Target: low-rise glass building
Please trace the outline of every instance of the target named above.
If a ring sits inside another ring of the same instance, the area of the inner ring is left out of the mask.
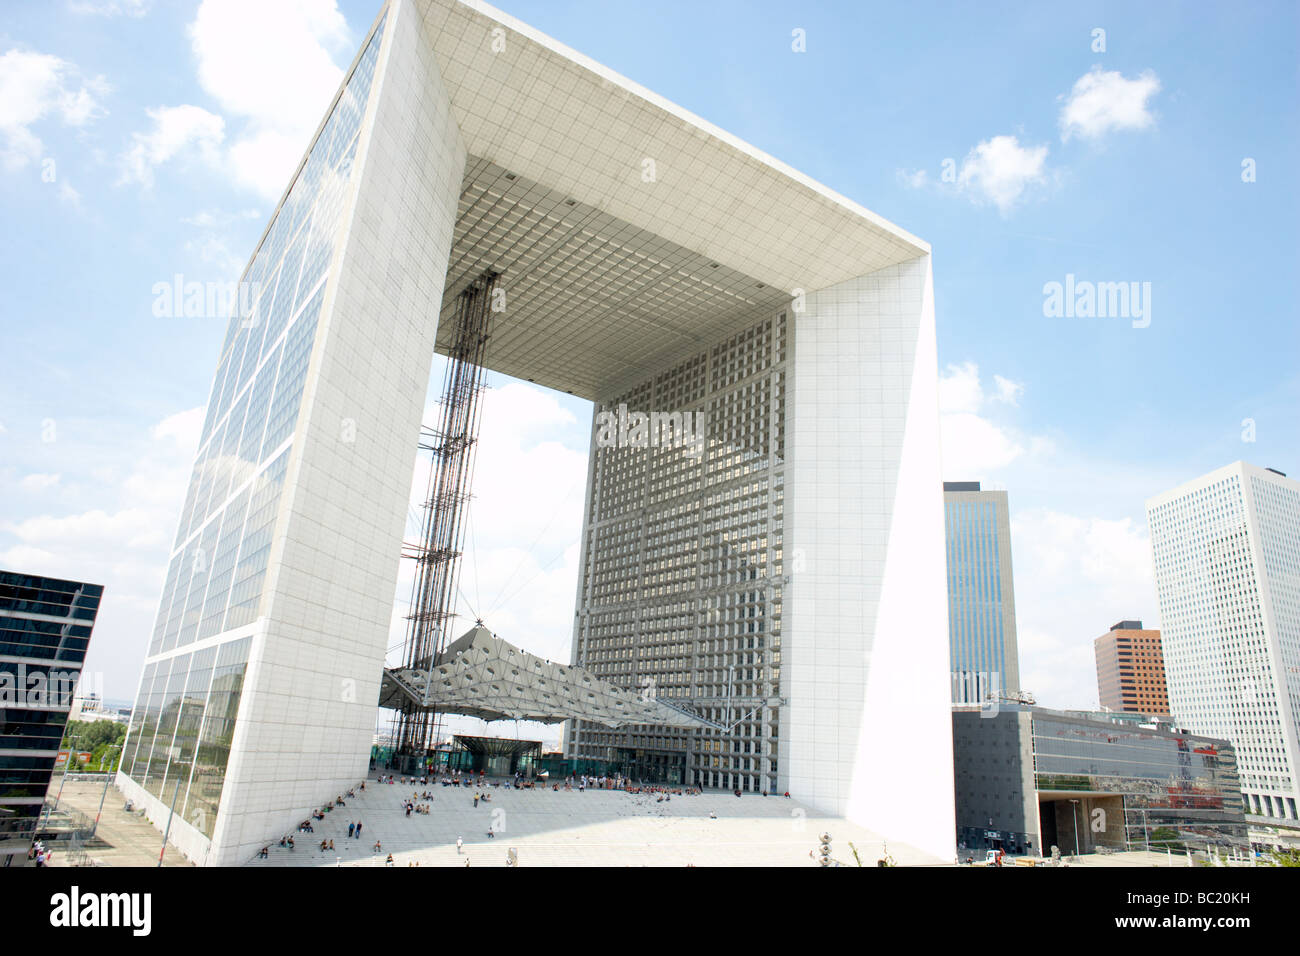
[[[1015,705],[991,712],[974,707],[954,707],[953,716],[958,851],[967,853],[991,848],[1048,856],[1055,845],[1063,855],[1097,852],[1098,848],[1121,850],[1244,847],[1248,841],[1235,751],[1226,741],[1192,735],[1172,727]]]

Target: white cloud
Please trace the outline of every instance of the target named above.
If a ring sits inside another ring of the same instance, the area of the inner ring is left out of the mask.
[[[136,441],[81,447],[61,442],[49,447],[64,454],[64,462],[78,462],[92,453],[98,462],[83,488],[61,491],[62,500],[76,500],[82,510],[53,511],[0,522],[0,566],[105,585],[105,597],[90,645],[86,671],[104,684],[111,698],[128,698],[133,695],[158,604],[171,543],[187,485],[204,410],[200,407],[164,418]],[[58,487],[76,479],[65,474]]]
[[[230,117],[246,121],[228,151],[235,178],[270,199],[279,197],[342,79],[343,71],[335,62],[331,53],[350,54],[354,41],[334,0],[289,0],[271,5],[259,0],[203,0],[189,29],[200,84]],[[249,30],[249,23],[258,23],[257,30]]]
[[[1148,102],[1161,88],[1160,79],[1149,69],[1130,81],[1117,71],[1102,71],[1100,67],[1095,67],[1076,81],[1070,93],[1064,99],[1059,118],[1062,141],[1068,141],[1074,134],[1086,139],[1097,139],[1114,130],[1145,129],[1155,123]]]
[[[258,219],[262,213],[256,209],[245,209],[233,213],[216,209],[201,210],[190,216],[182,217],[181,222],[203,228],[218,228],[227,226],[239,220]]]
[[[152,6],[152,0],[72,0],[68,7],[74,12],[84,14],[110,17],[123,16],[138,18],[144,16]]]
[[[224,119],[200,107],[192,105],[146,109],[154,125],[149,133],[133,133],[133,146],[122,155],[122,171],[119,183],[136,182],[148,188],[152,186],[154,169],[187,151],[193,150],[205,161],[215,165],[219,160],[218,150],[224,138]]]
[[[977,480],[993,471],[1004,468],[1022,456],[1026,449],[1010,431],[978,415],[966,414],[953,414],[941,416],[941,435],[943,454],[943,474],[947,480]]]
[[[12,49],[0,56],[0,164],[9,170],[17,170],[42,157],[45,146],[30,127],[48,117],[58,117],[67,126],[82,127],[104,113],[101,101],[109,89],[103,77],[83,78],[71,63],[52,55]]]
[[[230,281],[241,275],[247,260],[231,250],[228,244],[219,236],[208,234],[194,240],[188,240],[185,244],[186,250],[197,255],[201,261],[214,267],[218,275]]]
[[[1023,383],[1018,383],[995,374],[994,379],[996,390],[994,400],[1005,404],[1018,405],[1020,396],[1024,391]]]
[[[896,173],[899,182],[908,187],[916,189],[923,187],[929,182],[928,172],[924,169],[911,170],[899,169]]]
[[[1031,186],[1044,184],[1047,180],[1045,166],[1048,149],[1046,145],[1031,147],[1021,146],[1017,137],[1009,135],[1000,135],[981,142],[966,155],[957,176],[957,188],[972,198],[976,203],[992,202],[1004,216],[1013,208]]]
[[[192,456],[197,449],[205,414],[205,407],[196,407],[167,417],[152,428],[150,433],[152,438],[157,441],[172,440],[179,451]]]
[[[204,263],[213,267],[216,274],[226,281],[234,279],[241,275],[247,262],[247,257],[233,249],[231,244],[232,226],[237,223],[260,218],[262,213],[255,209],[246,209],[234,212],[217,209],[209,209],[181,218],[181,222],[197,227],[200,231],[196,237],[185,241],[184,248]]]
[[[1015,591],[1022,689],[1032,690],[1041,705],[1059,708],[1094,708],[1098,702],[1093,641],[1118,619],[1139,618],[1150,628],[1158,625],[1149,543],[1145,527],[1129,518],[1111,519],[1078,516],[1047,509],[1031,509],[1015,513],[1012,521]]]
[[[1045,438],[1025,435],[1013,427],[996,421],[989,416],[989,405],[1016,405],[1024,389],[1024,385],[994,374],[994,389],[985,389],[978,365],[972,361],[960,365],[950,364],[939,376],[939,397],[943,474],[946,480],[989,480],[994,472],[1005,468],[1026,455],[1034,456],[1051,452],[1051,443]]]
[[[939,405],[942,413],[961,413],[978,411],[983,401],[983,396],[978,365],[969,361],[959,366],[951,364],[939,375]]]
[[[56,473],[52,474],[42,473],[33,473],[25,476],[19,481],[19,485],[25,490],[32,491],[42,491],[57,485],[61,476]]]

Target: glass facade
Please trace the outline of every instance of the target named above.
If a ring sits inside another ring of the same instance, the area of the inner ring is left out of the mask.
[[[121,770],[210,838],[225,775],[251,639],[245,638],[148,663],[132,720]]]
[[[1227,742],[1100,721],[1088,721],[1035,712],[1032,722],[1035,786],[1039,792],[1087,792],[1095,803],[1099,794],[1122,796],[1123,840],[1129,850],[1172,841],[1239,843],[1245,842],[1244,806],[1235,752]]]
[[[196,461],[179,524],[150,648],[150,656],[166,653],[250,622],[256,618],[275,519],[324,292],[383,30],[380,22],[245,273],[243,281],[256,293],[250,316],[232,315],[213,384]]]
[[[653,441],[646,447],[592,445],[593,469],[573,660],[617,686],[663,698],[687,698],[700,715],[732,727],[729,731],[638,726],[615,729],[573,721],[566,756],[602,761],[636,778],[757,792],[777,789],[779,707],[769,704],[780,691],[784,492],[787,317],[780,312],[597,406],[599,413],[697,413],[695,435],[702,443]]]
[[[25,860],[49,785],[103,592],[102,586],[0,570],[0,809],[0,868],[16,859]]]
[[[992,712],[974,705],[953,707],[953,746],[957,840],[963,855],[989,848],[1048,856],[1054,846],[1063,854],[1115,851],[1204,849],[1206,845],[1245,847],[1247,835],[1237,756],[1228,742],[1145,725],[1147,718],[1134,714],[1119,715],[1071,713],[1011,705]]]
[[[251,308],[230,318],[210,396],[195,463],[180,519],[123,758],[122,772],[167,806],[174,802],[178,813],[207,837],[212,835],[251,646],[243,628],[259,618],[272,541],[319,319],[349,192],[362,123],[370,96],[386,18],[380,18],[248,266],[242,279]]]
[[[944,489],[952,696],[953,703],[983,703],[989,695],[1018,690],[1018,667],[1009,536],[1009,516],[1005,492],[966,491],[952,492]]]

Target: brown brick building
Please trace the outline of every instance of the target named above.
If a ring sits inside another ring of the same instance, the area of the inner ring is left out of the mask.
[[[1168,716],[1169,710],[1164,663],[1159,630],[1143,629],[1141,621],[1124,620],[1119,622],[1094,642],[1098,680],[1099,700],[1102,707],[1112,710]]]

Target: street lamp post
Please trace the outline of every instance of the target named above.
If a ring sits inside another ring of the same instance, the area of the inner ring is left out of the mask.
[[[1079,841],[1078,820],[1077,815],[1078,805],[1080,801],[1077,799],[1071,799],[1072,806],[1072,819],[1074,830],[1076,849],[1076,857],[1080,856]]]
[[[44,825],[48,825],[52,812],[58,808],[69,767],[72,761],[75,750],[73,743],[81,738],[78,736],[73,737],[69,737],[69,744],[68,755],[65,761],[64,772],[61,778],[60,786],[57,792],[54,805],[46,810],[45,822]]]
[[[157,867],[162,867],[167,841],[174,816],[176,801],[177,801],[182,780],[185,776],[181,773],[177,773],[177,780],[170,808],[167,825],[164,832]]]
[[[91,830],[91,836],[93,837],[97,831],[98,824],[102,815],[102,810],[105,802],[109,782],[111,779],[111,774],[105,774],[105,781],[98,812]],[[121,750],[123,745],[119,744],[110,745],[110,749]],[[102,766],[102,757],[101,759],[101,768]]]

